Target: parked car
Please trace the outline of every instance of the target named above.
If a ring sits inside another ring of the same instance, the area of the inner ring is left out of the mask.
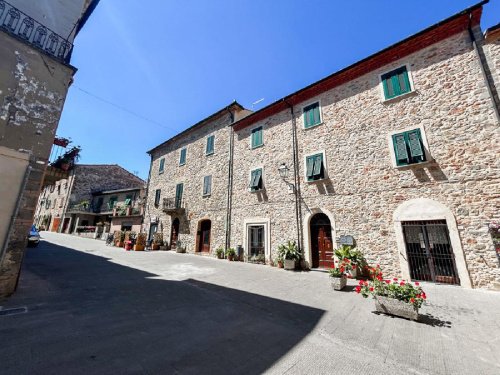
[[[32,226],[29,233],[28,240],[28,246],[31,247],[36,247],[39,243],[40,239],[40,235],[35,226],[36,225],[32,225]]]

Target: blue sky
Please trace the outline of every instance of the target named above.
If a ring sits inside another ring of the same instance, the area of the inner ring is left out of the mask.
[[[274,101],[421,30],[474,4],[476,0],[335,1],[323,0],[146,0],[102,0],[76,40],[72,63],[79,69],[68,94],[57,134],[71,139],[83,148],[80,163],[118,164],[146,179],[149,168],[148,150],[235,100],[251,110],[253,103],[263,98],[253,109],[258,109]],[[482,23],[483,30],[499,22],[500,10],[499,1],[493,0],[484,7]]]

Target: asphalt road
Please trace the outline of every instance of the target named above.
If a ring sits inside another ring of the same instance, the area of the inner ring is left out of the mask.
[[[327,274],[320,272],[289,272],[267,266],[231,262],[193,255],[168,252],[130,252],[106,246],[100,241],[44,232],[39,247],[28,249],[18,291],[14,296],[0,304],[0,337],[3,344],[0,353],[0,374],[260,374],[500,374],[500,293],[463,289],[451,286],[425,285],[429,303],[421,311],[422,321],[416,322],[374,313],[373,301],[363,299],[353,291],[354,281],[342,293],[331,290]]]

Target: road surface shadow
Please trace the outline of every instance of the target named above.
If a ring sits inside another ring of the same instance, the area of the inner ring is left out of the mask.
[[[223,374],[227,373],[250,374],[263,373],[311,332],[324,314],[322,310],[191,279],[184,281],[171,281],[156,279],[154,274],[115,264],[104,258],[42,241],[37,249],[28,249],[18,291],[3,307],[27,306],[28,310],[25,314],[0,317],[0,337],[8,343],[0,353],[0,362],[5,373],[75,374],[140,373]]]

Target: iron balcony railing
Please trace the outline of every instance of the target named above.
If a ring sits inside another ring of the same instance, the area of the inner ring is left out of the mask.
[[[6,1],[0,0],[0,29],[22,40],[32,46],[48,54],[58,60],[64,63],[69,63],[73,46],[68,40],[62,37],[50,29],[24,13]]]
[[[167,212],[176,211],[181,211],[185,209],[185,204],[182,198],[179,198],[175,197],[173,198],[164,198],[163,201],[163,211]]]

